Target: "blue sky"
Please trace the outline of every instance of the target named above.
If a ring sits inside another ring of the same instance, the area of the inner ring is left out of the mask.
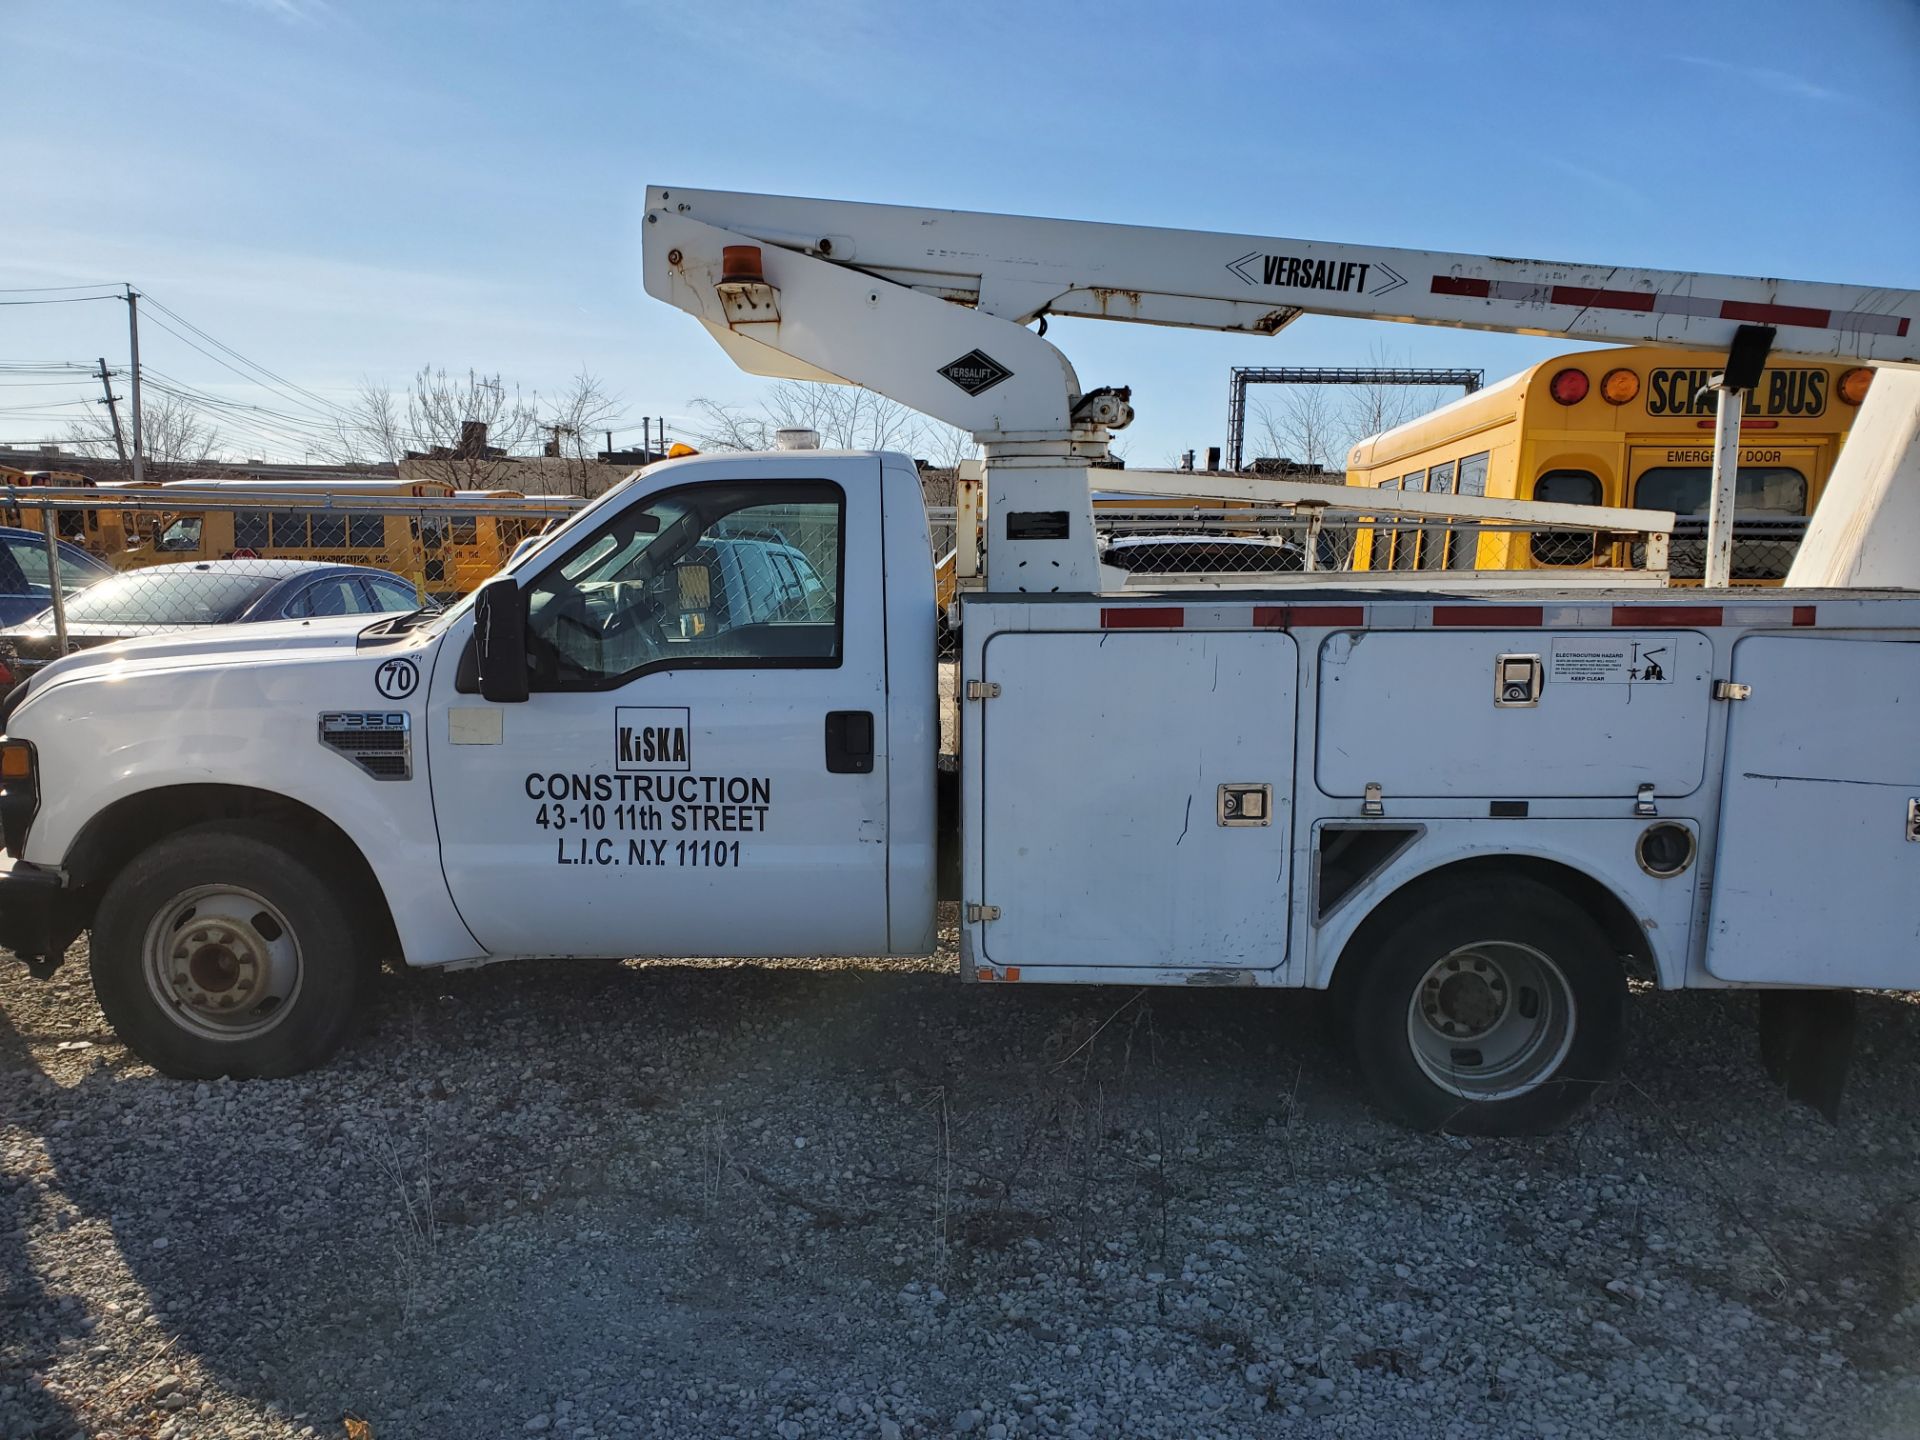
[[[683,417],[695,395],[749,401],[760,385],[732,368],[693,321],[643,295],[637,237],[646,183],[746,189],[1395,245],[1920,287],[1920,6],[1908,0],[1517,4],[975,4],[511,3],[485,0],[0,0],[0,45],[11,78],[0,134],[0,288],[130,280],[212,335],[323,397],[345,397],[363,377],[402,384],[422,363],[493,371],[548,391],[584,365],[623,397],[627,416]],[[1308,318],[1270,340],[1063,321],[1051,330],[1088,385],[1132,383],[1139,417],[1124,446],[1137,464],[1222,441],[1228,368],[1235,364],[1473,364],[1498,377],[1564,347],[1519,337]],[[0,362],[125,360],[125,307],[112,303],[0,307]],[[287,409],[161,330],[146,331],[142,360],[191,385]],[[83,391],[0,387],[0,441],[60,434],[52,402]]]

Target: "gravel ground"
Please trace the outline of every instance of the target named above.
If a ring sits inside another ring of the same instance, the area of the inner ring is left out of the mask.
[[[0,1435],[202,1437],[979,1436],[1887,1436],[1920,1434],[1920,1005],[1868,999],[1850,1102],[1837,1128],[1775,1096],[1759,1075],[1749,1000],[1715,995],[1637,995],[1627,1082],[1568,1134],[1541,1142],[1471,1142],[1403,1133],[1372,1114],[1310,996],[959,986],[946,965],[557,964],[385,979],[364,1036],[324,1072],[286,1081],[192,1085],[161,1080],[115,1044],[94,1005],[81,955],[48,984],[0,967]]]

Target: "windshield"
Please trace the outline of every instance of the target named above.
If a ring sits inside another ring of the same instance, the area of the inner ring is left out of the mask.
[[[430,629],[443,629],[463,616],[472,608],[479,590],[494,579],[519,572],[534,558],[547,551],[553,542],[569,535],[584,522],[593,523],[601,511],[622,497],[645,473],[636,470],[586,506],[569,517],[553,531],[534,537],[538,543],[523,545],[501,570],[490,576],[444,611],[430,617]]]
[[[149,625],[190,625],[223,623],[280,577],[271,574],[211,572],[196,567],[180,566],[150,569],[102,581],[65,601],[66,616],[69,623]]]

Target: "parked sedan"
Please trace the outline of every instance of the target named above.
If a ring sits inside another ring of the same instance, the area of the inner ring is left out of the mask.
[[[0,527],[0,626],[14,625],[31,618],[50,606],[52,595],[45,537],[36,531],[11,527]],[[112,569],[74,545],[57,541],[61,584],[65,593],[75,593],[116,573]]]
[[[244,559],[161,565],[116,575],[73,595],[66,605],[67,652],[139,636],[183,632],[207,626],[412,611],[421,608],[414,585],[397,574],[369,568],[298,560]],[[16,680],[25,677],[60,655],[51,609],[0,632],[0,662]]]
[[[1304,550],[1294,540],[1276,537],[1228,535],[1129,535],[1112,538],[1101,551],[1102,562],[1136,575],[1153,576],[1178,575],[1230,576],[1301,572],[1304,568]]]

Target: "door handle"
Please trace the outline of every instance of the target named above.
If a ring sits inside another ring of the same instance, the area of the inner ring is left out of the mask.
[[[868,711],[836,711],[827,713],[825,724],[825,748],[826,768],[829,773],[865,774],[873,772],[875,756],[874,735],[874,715]]]

